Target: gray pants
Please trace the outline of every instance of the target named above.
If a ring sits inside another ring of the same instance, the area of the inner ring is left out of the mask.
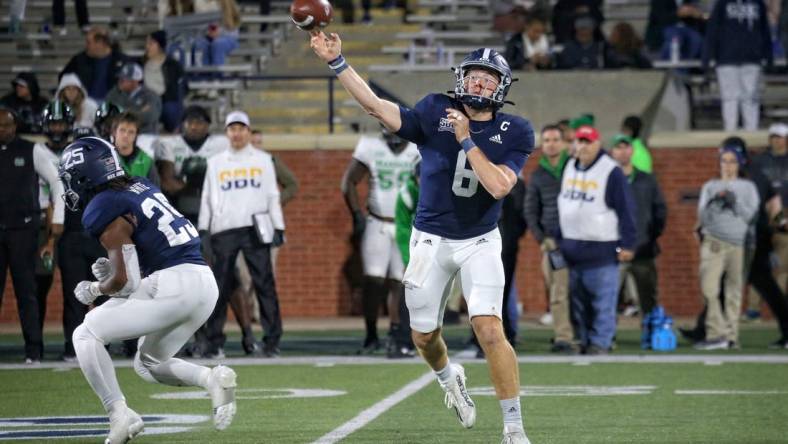
[[[740,108],[745,130],[750,131],[757,130],[759,121],[760,99],[758,90],[761,76],[761,66],[754,64],[746,64],[744,65],[723,65],[716,68],[717,78],[720,90],[723,122],[725,131],[734,131],[738,128],[739,114]]]

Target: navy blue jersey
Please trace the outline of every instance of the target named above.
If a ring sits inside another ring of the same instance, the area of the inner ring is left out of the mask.
[[[453,127],[446,117],[446,108],[463,109],[462,104],[451,97],[441,94],[430,94],[417,103],[413,110],[400,106],[402,125],[397,135],[417,144],[422,157],[420,179],[420,193],[414,225],[418,230],[452,239],[465,239],[481,235],[494,229],[497,225],[503,200],[496,200],[480,184],[455,136]],[[471,138],[492,163],[510,167],[518,175],[527,158],[534,148],[534,133],[530,122],[520,117],[498,112],[491,121],[470,121]]]
[[[91,199],[84,212],[82,222],[86,231],[98,239],[103,233],[108,225],[119,217],[126,217],[135,228],[131,238],[136,247],[142,275],[146,276],[156,271],[185,263],[206,265],[200,250],[200,239],[197,231],[191,223],[173,208],[158,188],[145,178],[134,177],[130,186],[121,191],[109,189],[101,192]]]

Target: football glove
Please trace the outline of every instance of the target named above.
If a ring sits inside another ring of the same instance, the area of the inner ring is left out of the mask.
[[[74,294],[77,300],[85,305],[89,305],[99,296],[101,296],[101,293],[99,289],[99,282],[81,281],[74,290]]]
[[[276,229],[272,240],[272,247],[279,247],[285,243],[285,237],[284,230],[282,230]]]
[[[114,272],[112,265],[108,258],[100,257],[91,267],[92,273],[96,279],[100,282],[104,282],[112,276]]]

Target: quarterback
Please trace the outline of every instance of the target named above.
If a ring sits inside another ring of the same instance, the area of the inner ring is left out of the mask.
[[[453,97],[441,94],[428,94],[411,109],[379,98],[341,55],[341,41],[338,35],[311,31],[311,46],[319,58],[327,62],[345,88],[366,111],[399,136],[416,144],[422,157],[420,176],[420,193],[410,244],[410,261],[403,277],[414,342],[421,355],[435,372],[443,390],[447,407],[454,408],[460,422],[466,428],[473,427],[476,417],[476,408],[466,389],[463,366],[449,362],[446,345],[441,335],[443,313],[452,277],[456,274],[461,280],[473,328],[484,351],[503,416],[503,443],[529,443],[524,430],[519,398],[519,373],[515,353],[505,337],[501,323],[504,279],[501,251],[501,237],[497,227],[503,197],[509,193],[534,145],[534,134],[530,123],[521,117],[499,112],[512,81],[511,71],[504,57],[490,48],[481,48],[470,53],[455,70],[456,82]]]
[[[79,364],[90,386],[99,397],[110,419],[110,429],[105,444],[125,443],[144,430],[142,417],[127,406],[118,384],[110,357],[104,345],[110,342],[140,337],[138,351],[134,359],[134,370],[146,381],[178,386],[198,386],[206,389],[212,399],[214,426],[220,430],[229,426],[236,411],[235,395],[236,377],[234,370],[224,366],[209,368],[174,358],[175,354],[212,312],[218,296],[217,284],[200,251],[200,239],[194,226],[171,206],[160,190],[145,178],[127,176],[121,166],[115,148],[100,138],[89,137],[76,140],[65,149],[60,157],[59,174],[65,190],[63,197],[70,210],[84,209],[82,223],[86,232],[98,239],[107,251],[109,258],[99,258],[91,267],[97,281],[81,281],[74,290],[75,298],[88,306],[100,295],[111,296],[110,300],[89,312],[84,321],[73,333],[73,342]]]

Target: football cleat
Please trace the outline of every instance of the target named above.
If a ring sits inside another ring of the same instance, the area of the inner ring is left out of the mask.
[[[719,338],[717,339],[707,340],[695,343],[693,348],[697,350],[724,350],[729,349],[730,345],[728,340],[724,338]]]
[[[207,389],[212,401],[214,426],[218,430],[224,430],[230,425],[236,412],[235,389],[236,385],[236,374],[231,368],[221,365],[211,368],[211,373],[208,380]]]
[[[527,437],[524,430],[521,428],[508,426],[504,425],[503,438],[500,444],[530,444],[530,441]]]
[[[452,364],[455,374],[454,379],[446,384],[439,382],[445,393],[445,404],[448,409],[454,408],[456,414],[460,422],[465,428],[469,428],[473,427],[476,417],[476,408],[474,403],[467,392],[465,383],[466,379],[463,366],[456,364]]]
[[[122,444],[128,442],[144,430],[144,425],[142,417],[130,408],[126,408],[126,410],[118,415],[110,416],[110,430],[108,435],[104,442],[106,444]]]

